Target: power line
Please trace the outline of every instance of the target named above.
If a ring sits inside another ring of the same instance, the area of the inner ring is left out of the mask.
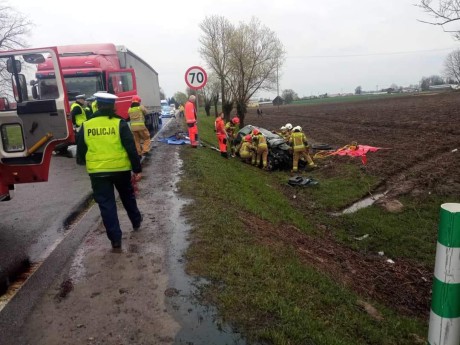
[[[298,59],[321,58],[335,58],[358,57],[380,56],[391,55],[400,55],[405,54],[424,53],[429,52],[444,51],[449,50],[458,49],[458,47],[452,47],[448,48],[436,49],[425,50],[407,51],[395,52],[373,53],[367,54],[363,54],[329,55],[316,55],[294,56],[287,56],[287,58],[294,59]]]

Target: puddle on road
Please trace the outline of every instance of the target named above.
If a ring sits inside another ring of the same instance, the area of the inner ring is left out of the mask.
[[[387,192],[382,192],[384,193],[378,193],[362,199],[356,202],[350,206],[340,212],[336,213],[332,215],[339,216],[343,214],[350,214],[356,212],[361,209],[368,207],[372,205],[387,194]]]
[[[180,324],[182,328],[177,335],[174,344],[200,345],[221,344],[244,345],[246,342],[241,335],[233,330],[229,325],[224,323],[218,316],[216,308],[208,306],[204,306],[200,305],[194,296],[198,293],[198,288],[207,282],[188,276],[184,270],[184,263],[183,254],[188,245],[187,240],[189,228],[180,214],[181,208],[187,203],[178,198],[176,192],[171,192],[171,199],[172,203],[170,211],[175,224],[172,228],[170,251],[168,255],[169,277],[169,286],[178,292],[167,298],[166,296],[168,308]],[[177,179],[172,184],[176,185]],[[179,165],[183,163],[176,157],[180,161]]]

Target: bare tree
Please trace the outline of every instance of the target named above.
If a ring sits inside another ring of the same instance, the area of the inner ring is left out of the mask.
[[[420,82],[420,86],[422,91],[426,91],[430,89],[428,88],[433,85],[440,85],[444,84],[444,81],[442,77],[438,75],[431,75],[433,76],[426,77],[422,77],[422,79]]]
[[[282,97],[287,105],[288,104],[289,104],[296,100],[300,99],[299,98],[297,94],[294,90],[290,89],[286,89],[282,91]]]
[[[225,114],[225,118],[229,120],[230,119],[230,115],[234,107],[235,100],[234,99],[233,87],[234,81],[231,74],[228,74],[225,79],[224,81],[225,89],[224,87],[224,92],[222,98],[222,110]]]
[[[203,34],[200,38],[201,46],[199,50],[201,56],[215,73],[220,81],[220,88],[222,100],[223,111],[224,111],[226,120],[228,121],[230,117],[231,108],[225,107],[228,103],[227,96],[228,92],[226,89],[226,78],[230,67],[228,62],[230,55],[230,51],[231,47],[230,42],[234,31],[234,27],[229,20],[222,16],[214,15],[210,17],[206,17],[204,21],[200,25]]]
[[[456,81],[458,84],[460,81],[460,50],[456,50],[448,54],[444,62],[444,76],[448,79],[452,79]]]
[[[27,46],[25,39],[25,37],[29,34],[32,23],[28,19],[11,7],[5,4],[5,2],[0,2],[0,50],[10,50],[19,48],[23,48]]]
[[[27,47],[27,44],[25,38],[29,34],[32,24],[28,19],[11,7],[6,4],[6,2],[0,1],[0,50],[4,51],[6,50],[10,50]],[[3,94],[8,94],[10,93],[5,91],[11,89],[11,74],[6,71],[6,61],[2,59],[0,62],[0,88]]]
[[[242,22],[235,31],[231,41],[231,58],[229,62],[230,67],[231,82],[230,86],[234,95],[241,126],[244,126],[244,119],[247,112],[247,105],[251,97],[259,90],[272,90],[276,87],[277,77],[277,70],[280,68],[284,61],[285,52],[282,44],[274,32],[264,25],[256,18],[252,18],[248,24]]]
[[[213,103],[214,103],[216,108],[216,97],[218,101],[219,95],[219,90],[221,87],[220,81],[216,74],[212,73],[208,76],[208,80],[206,84],[201,90],[203,95],[204,101],[204,106],[207,116],[210,116],[210,110]],[[217,108],[216,110],[216,117],[217,115]]]
[[[453,33],[455,38],[460,41],[460,30],[454,30],[446,29],[445,26],[453,22],[460,20],[460,1],[456,0],[438,0],[434,1],[430,0],[420,0],[420,3],[415,6],[422,8],[424,12],[426,12],[434,19],[431,21],[418,20],[421,22],[442,27],[443,31]]]

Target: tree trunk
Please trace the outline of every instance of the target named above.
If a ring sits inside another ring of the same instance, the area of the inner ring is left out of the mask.
[[[207,116],[210,116],[211,102],[212,101],[206,101],[205,104],[205,111]]]
[[[233,107],[229,108],[231,109],[227,111],[227,103],[225,95],[225,82],[224,77],[221,76],[221,80],[220,78],[221,84],[221,89],[222,107],[222,111],[224,112],[224,116],[225,122],[228,122],[230,119],[230,113]]]
[[[226,122],[230,121],[230,114],[233,108],[233,102],[226,102],[222,104],[222,110],[224,113],[224,118]]]
[[[218,101],[219,97],[218,94],[214,96],[213,101],[214,105],[215,117],[219,116],[218,115],[218,108],[217,110]]]
[[[246,102],[242,102],[238,101],[237,104],[237,112],[239,116],[240,120],[240,128],[244,127],[244,122],[245,116],[247,112],[247,107]]]

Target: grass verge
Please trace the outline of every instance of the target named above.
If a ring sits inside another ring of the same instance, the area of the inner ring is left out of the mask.
[[[289,224],[310,235],[321,236],[320,225],[326,225],[344,244],[363,251],[383,250],[394,258],[411,257],[429,265],[434,259],[433,239],[439,199],[433,198],[421,204],[408,199],[405,211],[395,215],[389,214],[376,207],[371,207],[347,216],[331,217],[330,212],[342,208],[364,195],[378,184],[378,179],[368,176],[354,164],[345,164],[333,174],[319,171],[310,174],[321,182],[317,188],[294,189],[286,185],[288,174],[284,172],[268,173],[244,164],[237,159],[224,160],[216,151],[206,148],[195,150],[184,147],[181,153],[184,163],[184,176],[179,186],[182,193],[194,200],[184,211],[192,226],[192,242],[187,253],[188,272],[208,278],[211,283],[202,289],[206,300],[217,305],[224,318],[240,329],[253,341],[277,344],[410,344],[423,343],[427,330],[427,320],[398,314],[389,307],[357,295],[335,280],[333,276],[301,261],[294,248],[278,243],[268,246],[258,241],[250,226],[240,218],[250,214],[275,226]],[[200,117],[200,135],[208,142],[216,142],[213,130],[214,117]],[[379,318],[363,310],[360,300],[365,300],[378,309]],[[369,240],[357,242],[354,237],[369,233]]]

